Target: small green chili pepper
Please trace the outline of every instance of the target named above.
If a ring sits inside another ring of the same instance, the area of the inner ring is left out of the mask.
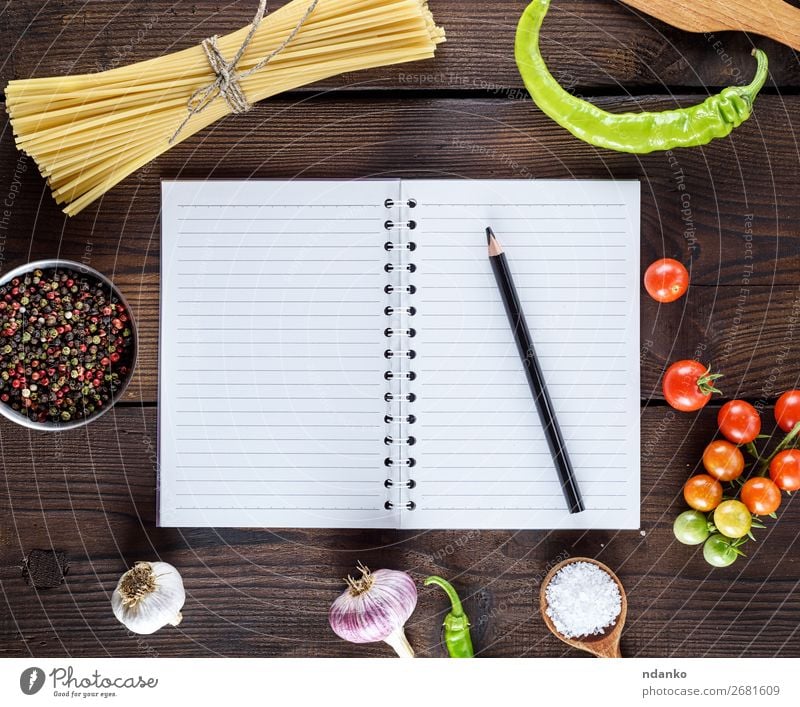
[[[515,47],[516,62],[527,89],[537,106],[547,115],[578,138],[595,146],[623,152],[643,154],[658,150],[704,145],[714,139],[727,136],[750,117],[755,99],[767,79],[768,65],[766,54],[755,48],[752,53],[757,59],[757,71],[752,83],[746,86],[725,88],[719,93],[692,107],[655,113],[650,112],[613,114],[603,110],[563,89],[549,71],[540,53],[539,34],[542,23],[550,4],[550,0],[533,0],[524,11],[517,29]]]
[[[474,652],[471,640],[469,619],[464,612],[462,605],[457,593],[450,583],[438,576],[429,576],[424,582],[425,587],[433,584],[442,588],[447,594],[451,602],[452,610],[445,616],[444,625],[445,642],[451,658],[474,658]]]

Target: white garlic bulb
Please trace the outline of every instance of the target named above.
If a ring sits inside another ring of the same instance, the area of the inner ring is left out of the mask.
[[[177,626],[182,618],[181,611],[186,597],[182,579],[176,568],[166,562],[137,562],[135,566],[122,575],[112,595],[112,609],[117,619],[131,631],[138,634],[151,634],[168,624]]]

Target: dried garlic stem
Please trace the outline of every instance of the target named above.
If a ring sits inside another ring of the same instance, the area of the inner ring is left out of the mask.
[[[402,628],[399,628],[387,637],[384,641],[393,648],[399,657],[404,658],[414,658],[415,654],[413,649],[408,641]]]

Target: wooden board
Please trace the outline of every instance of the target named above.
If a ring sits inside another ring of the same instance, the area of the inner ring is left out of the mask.
[[[121,407],[86,430],[55,436],[30,435],[0,422],[6,485],[0,486],[0,579],[5,593],[0,605],[0,656],[48,655],[273,656],[390,656],[384,645],[356,646],[339,641],[327,627],[327,609],[360,559],[372,568],[403,568],[419,581],[433,572],[452,579],[460,590],[473,623],[473,641],[480,656],[560,656],[574,653],[548,634],[536,613],[539,584],[549,566],[568,556],[593,556],[614,568],[627,588],[630,620],[623,638],[623,653],[629,656],[705,655],[724,657],[797,655],[796,627],[800,619],[800,596],[794,591],[800,569],[796,528],[800,518],[800,501],[785,500],[778,523],[768,519],[757,544],[747,544],[748,558],[725,570],[713,570],[703,562],[700,549],[681,546],[672,538],[671,521],[684,507],[679,488],[697,466],[703,446],[714,434],[716,409],[685,416],[656,406],[643,413],[642,531],[429,531],[420,534],[396,531],[324,531],[241,529],[154,529],[155,410]],[[182,626],[142,638],[129,633],[112,616],[108,599],[121,572],[134,561],[159,557],[182,571],[188,595]],[[445,656],[439,629],[445,606],[442,594],[420,586],[420,603],[407,628],[410,641],[420,655]],[[27,584],[20,566],[33,549],[63,550],[70,565],[63,586],[38,592]],[[749,642],[769,622],[768,640]]]
[[[782,87],[800,86],[800,73],[792,50],[769,40],[732,32],[709,35],[685,33],[642,14],[616,0],[553,0],[542,34],[542,50],[555,75],[564,84],[580,91],[591,87],[622,94],[647,87],[663,93],[666,87],[717,87],[746,81],[752,74],[754,64],[749,52],[754,44],[768,51],[774,80]],[[179,3],[169,0],[126,3],[104,0],[82,3],[14,0],[12,9],[0,15],[0,46],[15,47],[12,56],[0,66],[0,82],[12,78],[101,71],[198,45],[205,37],[237,30],[252,20],[257,1],[220,3],[214,0]],[[446,28],[448,38],[435,65],[425,62],[358,73],[325,81],[312,89],[360,90],[365,88],[406,90],[441,89],[476,92],[486,96],[517,97],[523,87],[512,56],[516,24],[527,2],[523,0],[429,0],[436,22]],[[287,0],[277,0],[269,5],[277,8]]]
[[[16,152],[8,129],[0,137],[0,196],[14,192],[9,209],[5,261],[9,266],[56,252],[74,260],[85,260],[110,276],[139,278],[159,272],[159,184],[161,178],[240,178],[362,178],[386,176],[441,178],[606,178],[639,179],[642,183],[642,263],[664,256],[691,261],[694,284],[741,287],[743,283],[769,286],[792,285],[800,268],[800,205],[794,195],[794,181],[785,177],[800,172],[800,157],[794,137],[800,113],[800,96],[759,99],[754,117],[731,136],[702,148],[639,156],[603,151],[581,142],[539,112],[531,102],[423,97],[413,100],[353,96],[346,100],[338,96],[301,103],[281,99],[261,104],[246,115],[230,117],[178,146],[133,175],[84,212],[68,220],[53,201],[32,160]],[[693,98],[684,96],[674,99],[651,97],[638,101],[643,107],[656,110],[693,103]],[[631,102],[617,98],[601,98],[597,103],[615,110],[632,109]]]
[[[8,267],[53,254],[90,264],[112,277],[131,300],[140,325],[141,351],[137,378],[126,394],[129,401],[155,402],[156,390],[159,239],[159,182],[161,177],[327,177],[354,178],[392,174],[409,177],[529,178],[614,177],[641,179],[643,206],[641,269],[657,257],[676,257],[691,264],[693,288],[687,299],[664,308],[642,295],[642,398],[661,398],[659,380],[665,365],[681,357],[698,357],[727,373],[726,390],[741,397],[774,399],[779,392],[797,385],[800,367],[788,364],[799,359],[800,204],[789,195],[795,187],[775,175],[797,173],[800,159],[794,148],[792,112],[800,108],[800,99],[762,98],[757,115],[730,138],[701,149],[639,157],[599,151],[578,141],[525,102],[467,99],[377,100],[352,97],[297,104],[280,100],[259,106],[250,114],[233,118],[174,149],[108,194],[102,202],[70,220],[57,209],[32,162],[17,154],[6,132],[0,144],[0,189],[17,189],[10,215],[12,237],[5,240],[5,256]],[[646,105],[655,109],[670,104],[670,100],[649,98]],[[304,122],[299,139],[287,145],[285,136],[295,134],[298,121]],[[604,98],[600,101],[620,109],[628,105],[619,99]],[[764,141],[763,124],[773,126],[769,141]]]
[[[629,624],[622,642],[624,654],[646,656],[800,656],[797,626],[800,619],[797,499],[788,501],[746,558],[727,570],[710,570],[696,550],[676,544],[670,522],[683,506],[679,490],[714,433],[716,406],[698,415],[678,415],[660,403],[659,379],[665,364],[680,357],[699,357],[727,375],[721,383],[727,397],[747,397],[765,408],[786,388],[800,387],[800,204],[796,175],[800,170],[796,136],[800,66],[790,50],[765,41],[775,82],[758,100],[753,117],[730,138],[700,149],[639,157],[599,151],[578,141],[535,109],[522,88],[510,48],[524,0],[431,0],[432,9],[450,37],[435,61],[344,76],[263,104],[194,137],[138,172],[74,220],[62,216],[32,162],[16,152],[8,124],[0,132],[0,272],[32,259],[59,256],[88,263],[112,277],[130,299],[140,324],[141,361],[124,403],[91,427],[62,435],[38,435],[0,421],[0,656],[387,656],[388,647],[343,644],[327,628],[326,610],[359,559],[374,567],[406,568],[418,581],[433,571],[455,580],[473,620],[473,641],[481,656],[573,656],[547,632],[534,612],[539,583],[549,566],[567,555],[595,556],[616,570],[629,591]],[[642,265],[666,255],[691,263],[693,285],[686,299],[666,307],[642,297],[642,372],[643,426],[642,530],[638,532],[442,532],[156,529],[154,525],[160,179],[177,177],[356,178],[390,175],[407,177],[522,178],[634,178],[642,180]],[[543,34],[543,51],[560,82],[609,110],[657,110],[696,103],[717,87],[750,77],[750,37],[689,35],[648,20],[615,0],[555,0]],[[0,79],[100,70],[160,55],[246,24],[256,8],[253,3],[94,0],[91,4],[16,0],[0,14]],[[108,601],[119,574],[134,561],[158,556],[181,567],[189,592],[184,625],[145,638],[130,634],[113,620]],[[409,637],[421,655],[444,655],[439,626],[445,607],[441,594],[421,589],[419,608],[409,624]],[[34,577],[53,549],[63,553],[42,583],[64,583],[48,590],[31,587]]]

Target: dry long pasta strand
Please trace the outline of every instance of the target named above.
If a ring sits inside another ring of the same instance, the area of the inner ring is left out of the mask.
[[[16,85],[22,83],[31,85],[31,89],[35,89],[38,84],[56,81],[62,88],[65,81],[71,81],[73,86],[77,81],[87,78],[91,81],[93,86],[96,84],[98,76],[102,76],[104,74],[89,74],[67,79],[60,77],[53,79],[34,79],[22,82],[12,82],[9,86],[7,93],[12,102],[17,89]],[[132,81],[137,82],[142,81],[142,76],[146,76],[149,81],[153,78],[153,73],[145,70],[144,64],[148,64],[153,61],[163,63],[163,59],[172,57],[162,57],[156,60],[151,60],[132,66],[140,67]],[[200,62],[195,61],[195,57],[192,57],[191,62],[188,66],[188,70],[192,70],[195,74],[208,76],[209,72],[208,68],[204,61]],[[258,48],[259,53],[264,53],[274,47],[283,36],[277,35],[272,41],[270,45],[263,48]],[[253,63],[255,60],[248,62],[247,54],[239,66],[243,70],[248,69],[248,63]],[[301,31],[293,44],[302,45],[303,31]],[[168,71],[174,76],[176,64],[171,64],[173,65],[164,69]],[[120,71],[120,69],[114,69],[103,73],[110,74]],[[44,85],[43,89],[49,91],[56,87]],[[419,24],[420,18],[411,18]],[[291,50],[287,47],[286,53],[291,54]],[[196,51],[197,47],[190,50],[183,51]],[[251,50],[255,50],[251,44]],[[342,24],[347,26],[347,22]]]
[[[158,96],[159,92],[175,95],[182,89],[186,89],[186,96],[190,95],[197,85],[197,78],[175,79],[167,83],[154,87],[142,85],[128,87],[122,95],[118,89],[108,90],[99,96],[97,91],[93,89],[91,99],[87,99],[86,94],[76,94],[69,104],[63,105],[51,98],[48,119],[56,119],[63,115],[69,115],[70,111],[82,112],[91,110],[95,111],[122,103],[140,103]],[[259,76],[268,75],[274,71],[285,70],[298,64],[303,60],[324,53],[346,52],[371,43],[392,43],[410,38],[402,34],[394,33],[385,37],[371,37],[367,39],[359,39],[338,45],[324,44],[320,46],[312,45],[302,52],[287,52],[274,60]],[[32,103],[26,110],[26,103],[11,101],[10,106],[14,109],[17,116],[15,123],[19,129],[36,119],[38,115],[36,110],[38,103]],[[255,75],[249,79],[256,80]]]
[[[166,56],[96,74],[13,81],[6,90],[6,103],[18,145],[36,160],[59,202],[66,203],[65,212],[73,216],[132,172],[169,149],[174,131],[186,119],[188,98],[215,79],[202,48],[197,46]],[[321,0],[291,42],[258,72],[240,78],[240,84],[250,103],[339,73],[432,57],[438,44],[445,40],[443,31],[435,25],[425,0]],[[236,70],[244,73],[277,48],[294,29],[312,0],[294,0],[261,21]],[[219,95],[202,112],[191,115],[174,143],[181,142],[232,111]],[[222,56],[233,56],[249,31],[249,25],[217,40]]]
[[[127,128],[132,131],[135,131],[143,128],[144,126],[138,123],[134,123],[129,120],[127,123]],[[79,139],[82,135],[89,139],[97,136],[97,132],[95,131],[91,133],[80,133],[76,136],[76,140]],[[151,115],[146,115],[142,117],[142,121],[146,120],[148,129],[154,127],[151,119]],[[269,91],[279,91],[284,89],[284,86],[271,84],[273,85],[269,85]],[[327,67],[325,71],[330,73],[331,69],[335,70],[339,67]],[[58,148],[63,149],[64,145],[64,140],[62,139]],[[172,128],[172,124],[167,124],[167,131]],[[163,126],[165,122],[164,120],[160,120],[161,125]]]
[[[159,57],[98,73],[77,74],[69,77],[49,77],[10,82],[6,93],[25,89],[24,84],[56,90],[63,82],[68,81],[82,88],[89,88],[118,81],[120,77],[128,77],[134,81],[140,81],[143,76],[152,76],[151,68],[167,70],[171,68],[197,71],[208,75],[208,67],[202,50],[198,45],[164,57]],[[297,0],[266,16],[254,36],[254,40],[242,60],[240,67],[243,71],[254,64],[264,54],[276,46],[294,27],[307,6],[310,0],[300,0],[299,6],[287,20],[283,16],[296,4]],[[413,4],[418,0],[369,0],[365,2],[325,0],[319,5],[299,34],[298,39],[302,36],[306,28],[312,26],[323,17],[333,18],[337,22],[346,25],[351,14],[357,14],[356,7],[373,6],[382,7]],[[223,54],[232,53],[239,47],[249,28],[247,26],[230,34],[220,37],[218,43]],[[267,38],[267,43],[262,45],[262,38]],[[347,5],[347,14],[341,11]],[[164,59],[171,60],[165,65]]]
[[[132,118],[143,114],[148,115],[154,113],[153,103],[138,100],[131,103],[125,103],[124,107],[107,101],[102,102],[102,107],[113,106],[118,109],[110,115],[94,110],[94,104],[87,106],[86,114],[80,114],[81,121],[65,126],[54,119],[71,115],[75,112],[55,111],[48,113],[46,121],[42,120],[37,125],[38,129],[34,137],[17,139],[18,145],[28,150],[47,142],[52,138],[61,138],[61,144],[73,144],[65,139],[65,133],[79,135],[85,130],[102,128],[106,132],[113,130],[113,122],[126,123]],[[267,97],[274,87],[279,88],[276,92],[287,90],[291,85],[287,83],[283,85],[267,76],[252,76],[250,82],[255,85],[249,89],[255,95],[257,100]],[[156,102],[158,112],[185,105],[185,98],[173,98]],[[334,69],[340,66],[335,63],[326,62],[326,71],[337,73]],[[17,127],[22,130],[30,121],[17,120]],[[315,62],[303,62],[313,66]],[[266,84],[266,89],[262,88]]]
[[[113,114],[113,119],[120,121],[124,121],[130,116],[134,116],[146,111],[153,106],[140,105],[140,107],[125,111],[118,112]],[[93,111],[89,111],[89,115],[85,116],[88,119],[77,125],[77,129],[82,130],[94,127],[100,123],[108,124],[100,118],[95,116]],[[51,132],[60,132],[64,126],[56,126],[56,129],[46,129],[40,130],[32,140],[32,144],[36,144],[47,139]],[[263,94],[264,90],[259,90],[262,77],[249,77],[250,82],[259,87],[253,90],[259,94]],[[165,105],[180,107],[182,99],[173,99]],[[159,107],[164,109],[165,103],[162,101]],[[274,78],[270,77],[270,83],[275,84]],[[262,96],[258,95],[255,100],[259,100]],[[117,107],[112,101],[108,104]],[[21,126],[25,124],[25,121],[20,121]],[[25,143],[24,137],[20,142]],[[138,101],[134,103],[142,103]]]

